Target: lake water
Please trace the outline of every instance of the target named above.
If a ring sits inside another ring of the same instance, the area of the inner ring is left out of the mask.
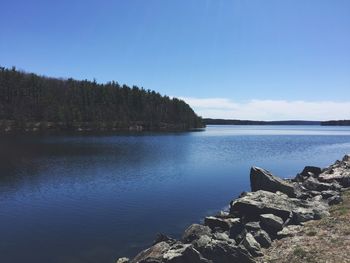
[[[141,249],[150,245],[159,231],[177,238],[189,224],[202,221],[203,217],[225,208],[241,191],[249,190],[249,170],[252,165],[261,166],[282,177],[293,177],[306,165],[326,166],[350,151],[350,127],[288,126],[209,126],[204,132],[197,132],[161,134],[113,135],[8,136],[0,138],[0,263],[37,263],[41,262],[62,263],[113,263],[118,256],[133,255]]]

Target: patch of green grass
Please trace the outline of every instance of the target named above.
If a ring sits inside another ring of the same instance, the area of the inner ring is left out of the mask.
[[[338,215],[342,216],[347,214],[348,212],[349,214],[349,208],[344,206],[339,206],[341,207],[336,207],[338,208],[332,211]]]
[[[314,230],[312,230],[308,232],[305,234],[308,236],[316,236],[317,234],[318,233]]]
[[[338,243],[338,239],[333,238],[329,240],[331,241],[329,242],[334,243]]]
[[[307,256],[307,252],[299,246],[298,246],[294,249],[293,254],[293,255],[299,258],[303,258]]]

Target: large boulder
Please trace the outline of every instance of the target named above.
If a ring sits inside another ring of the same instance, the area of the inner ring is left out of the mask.
[[[276,192],[278,191],[284,193],[290,197],[296,197],[296,193],[293,184],[290,183],[280,178],[273,175],[268,171],[258,167],[252,167],[250,173],[250,178],[251,190],[254,191],[263,190],[271,192]]]
[[[260,190],[255,192],[249,193],[243,197],[232,201],[230,205],[230,213],[235,216],[239,216],[251,219],[251,221],[255,221],[259,220],[261,214],[272,214],[281,218],[285,222],[289,220],[293,223],[297,224],[311,219],[318,219],[327,215],[328,206],[327,204],[316,200],[312,201],[308,200],[301,200],[294,198],[290,198],[286,195],[278,192],[274,193]],[[310,217],[305,217],[304,214],[311,215]]]
[[[330,183],[336,181],[343,187],[350,187],[350,155],[345,155],[342,160],[343,161],[337,161],[332,165],[325,169],[324,170],[318,177],[319,180],[323,182]]]

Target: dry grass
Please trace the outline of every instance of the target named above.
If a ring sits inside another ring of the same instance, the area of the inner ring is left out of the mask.
[[[343,193],[344,202],[336,206],[332,206],[330,210],[331,216],[317,221],[310,221],[306,223],[302,229],[296,236],[290,237],[280,240],[276,240],[270,248],[264,251],[265,256],[258,262],[299,263],[309,262],[312,263],[350,263],[350,191],[348,191]]]

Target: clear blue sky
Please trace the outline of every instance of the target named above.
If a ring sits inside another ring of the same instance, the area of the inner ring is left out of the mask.
[[[189,103],[202,113],[212,116],[219,113],[200,111],[207,107],[218,110],[220,105],[206,106],[206,102],[215,103],[214,98],[225,99],[229,110],[241,105],[245,106],[253,100],[263,101],[318,102],[346,103],[350,101],[350,0],[128,0],[100,1],[82,0],[38,1],[0,0],[0,65],[8,67],[14,65],[21,69],[50,76],[95,79],[100,83],[112,80],[155,90],[168,95],[189,98]],[[283,117],[276,113],[263,118],[278,119]]]

